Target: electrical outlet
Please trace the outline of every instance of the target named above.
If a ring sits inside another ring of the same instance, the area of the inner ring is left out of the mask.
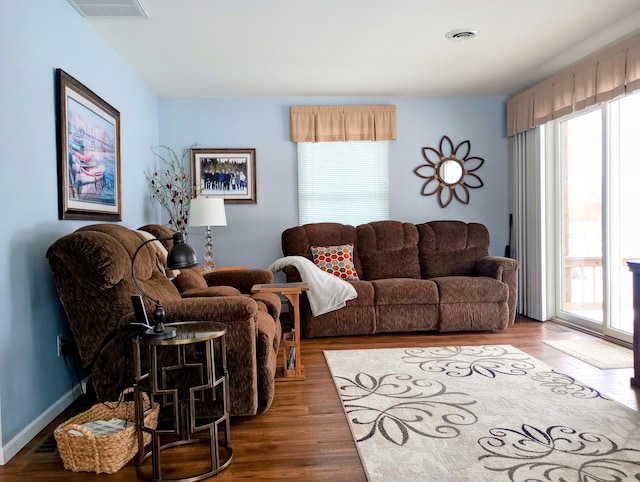
[[[56,336],[57,350],[57,357],[66,356],[71,354],[73,346],[72,342],[64,338],[62,333]]]

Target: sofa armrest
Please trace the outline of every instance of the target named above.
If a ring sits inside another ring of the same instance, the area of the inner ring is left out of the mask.
[[[475,266],[476,275],[491,277],[503,281],[503,272],[508,271],[516,271],[519,267],[519,261],[509,258],[497,256],[485,256],[477,260]]]
[[[201,288],[191,288],[184,291],[180,293],[183,298],[204,297],[238,296],[241,295],[240,291],[233,287],[229,286],[208,286]]]
[[[494,278],[506,284],[509,288],[509,296],[508,300],[509,314],[509,324],[513,323],[515,319],[518,290],[518,281],[519,261],[510,258],[495,256],[487,256],[481,258],[476,261],[476,274],[480,276],[485,276]]]
[[[188,321],[218,322],[227,325],[227,332],[225,337],[227,353],[231,407],[232,415],[249,415],[256,414],[258,409],[257,341],[257,330],[258,308],[256,301],[246,296],[224,296],[222,297],[198,297],[162,302],[166,312],[166,323],[176,323]],[[152,313],[148,313],[152,321]]]
[[[286,281],[289,282],[301,282],[302,280],[299,272],[296,267],[292,266],[285,266],[283,270],[284,273],[286,277]]]
[[[255,316],[258,308],[254,300],[244,296],[223,296],[221,297],[201,297],[185,298],[178,300],[174,300],[163,302],[163,306],[166,313],[166,323],[170,323],[186,321],[209,321],[222,323],[226,324],[249,319]]]
[[[279,295],[275,293],[265,292],[267,293],[254,293],[250,295],[255,301],[264,303],[267,311],[271,317],[275,320],[279,320],[281,312],[282,307],[282,303],[281,299]]]
[[[231,286],[237,289],[242,293],[248,294],[251,293],[251,289],[254,284],[264,284],[273,283],[274,277],[273,273],[266,269],[248,269],[244,270],[222,271],[216,272],[204,273],[204,278],[208,286],[217,286],[222,285]]]

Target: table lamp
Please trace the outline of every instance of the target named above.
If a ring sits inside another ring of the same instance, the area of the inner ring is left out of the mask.
[[[224,204],[224,200],[220,198],[202,197],[191,199],[189,219],[189,226],[206,226],[205,239],[204,267],[206,272],[212,272],[215,266],[214,261],[214,256],[212,243],[211,226],[226,226],[227,224]]]
[[[170,270],[176,270],[190,268],[196,266],[198,263],[197,255],[191,246],[185,242],[185,235],[181,232],[176,232],[171,238],[155,238],[149,239],[142,243],[136,250],[132,258],[131,265],[131,272],[134,283],[139,292],[147,298],[155,303],[156,307],[153,315],[154,325],[143,332],[141,336],[145,338],[162,339],[170,339],[176,336],[177,331],[174,327],[165,328],[164,324],[166,317],[165,311],[160,301],[154,298],[145,292],[140,285],[135,274],[135,260],[141,249],[147,244],[151,242],[158,242],[172,240],[174,245],[168,253],[166,263],[166,268]],[[144,314],[144,307],[140,305],[142,301],[136,301],[136,297],[132,296],[132,303],[137,314],[141,309]]]

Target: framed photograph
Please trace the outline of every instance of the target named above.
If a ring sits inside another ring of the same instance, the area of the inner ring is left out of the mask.
[[[256,148],[236,149],[191,148],[191,168],[194,197],[202,196],[223,198],[227,204],[239,203],[256,204]]]
[[[58,163],[59,219],[114,221],[122,221],[121,190],[120,129],[120,113],[114,108],[81,83],[62,70],[56,69],[56,98]]]

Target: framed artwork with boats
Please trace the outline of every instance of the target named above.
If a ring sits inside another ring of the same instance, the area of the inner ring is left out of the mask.
[[[122,221],[121,191],[120,138],[120,113],[92,91],[61,69],[56,69],[56,96],[58,163],[59,219],[114,221]]]

